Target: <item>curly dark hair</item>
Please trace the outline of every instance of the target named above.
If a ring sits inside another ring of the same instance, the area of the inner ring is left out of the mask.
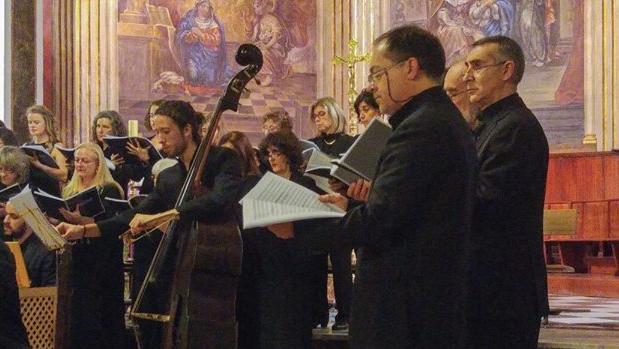
[[[96,131],[97,121],[100,119],[105,118],[109,119],[111,123],[112,129],[111,135],[116,136],[126,136],[127,132],[122,120],[122,118],[119,113],[113,110],[106,110],[98,113],[93,120],[91,131],[91,140],[101,146],[101,145],[97,139]]]
[[[303,161],[301,152],[301,148],[299,140],[295,134],[291,132],[280,131],[266,135],[260,144],[260,151],[263,155],[268,154],[268,149],[272,147],[277,150],[288,159],[290,166],[291,172],[298,172]]]

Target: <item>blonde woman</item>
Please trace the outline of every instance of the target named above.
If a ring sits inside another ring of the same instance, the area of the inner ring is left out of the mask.
[[[57,163],[58,168],[49,167],[43,164],[34,157],[31,161],[32,166],[40,170],[44,173],[58,181],[63,183],[67,181],[68,177],[67,160],[63,154],[59,150],[55,148],[55,145],[63,146],[56,133],[54,125],[54,117],[51,111],[42,105],[33,105],[27,109],[26,114],[28,125],[28,131],[32,140],[26,144],[37,144],[42,145]]]
[[[123,232],[117,234],[109,234],[96,239],[84,239],[73,248],[72,269],[73,292],[71,322],[71,339],[76,348],[123,348],[124,319],[122,242],[115,237]],[[107,205],[104,197],[123,198],[123,191],[119,184],[114,181],[105,161],[101,148],[96,143],[84,143],[75,148],[75,170],[73,176],[62,191],[63,197],[68,197],[93,186],[98,189],[106,212],[94,218],[80,215],[79,210],[72,212],[65,210],[60,211],[67,221],[74,224],[85,224],[111,217],[116,213],[112,211],[112,205]]]

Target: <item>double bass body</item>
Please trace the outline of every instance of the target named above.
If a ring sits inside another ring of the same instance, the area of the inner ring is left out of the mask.
[[[236,348],[236,326],[235,309],[237,285],[241,269],[242,246],[240,232],[230,209],[229,213],[215,222],[187,221],[172,221],[159,245],[133,306],[131,316],[144,326],[162,326],[161,348]],[[205,136],[195,153],[175,206],[179,206],[205,189],[201,186],[201,182],[218,122],[225,110],[237,110],[239,99],[247,83],[254,78],[262,66],[262,54],[258,48],[250,44],[243,44],[238,49],[236,59],[239,64],[246,67],[232,78],[224,94],[219,100]]]

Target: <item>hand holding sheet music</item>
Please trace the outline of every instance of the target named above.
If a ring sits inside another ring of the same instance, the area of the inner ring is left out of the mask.
[[[241,201],[243,212],[243,229],[268,226],[273,224],[307,219],[343,217],[346,213],[336,207],[319,202],[318,194],[300,185],[269,172],[267,172],[253,189],[245,195]]]
[[[30,189],[27,186],[22,192],[13,197],[9,201],[11,204],[22,217],[25,221],[32,229],[35,234],[49,250],[55,250],[63,248],[68,243],[50,223],[41,211],[37,205]]]
[[[23,144],[20,148],[29,156],[35,160],[33,161],[38,161],[42,164],[49,167],[54,168],[59,168],[57,163],[51,155],[42,145],[38,144]]]
[[[146,161],[142,150],[147,150],[148,159],[156,159],[158,160],[163,158],[161,154],[147,138],[139,137],[104,136],[104,140],[112,150],[112,154],[117,154],[124,159],[124,162],[128,164],[138,164]]]

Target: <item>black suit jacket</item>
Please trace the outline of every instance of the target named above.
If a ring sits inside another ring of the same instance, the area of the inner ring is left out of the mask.
[[[15,264],[13,256],[4,242],[0,240],[0,337],[0,347],[5,348],[28,348],[28,342],[24,325],[23,325],[20,313],[20,307],[15,272]]]
[[[56,286],[56,253],[48,250],[33,232],[24,242],[20,244],[28,273],[31,283],[30,287],[37,287]]]
[[[415,96],[389,119],[394,130],[380,156],[375,178],[368,202],[350,209],[343,220],[345,242],[361,249],[353,298],[350,337],[352,346],[362,348],[459,348],[463,344],[465,323],[466,271],[468,259],[470,225],[473,207],[477,165],[473,138],[463,118],[440,87],[433,87]]]
[[[513,94],[486,108],[479,117],[480,125],[476,130],[478,154],[480,165],[473,239],[475,249],[472,272],[475,301],[488,308],[502,309],[502,316],[526,315],[522,310],[537,312],[538,317],[548,314],[546,271],[543,256],[543,240],[542,231],[544,202],[549,150],[544,132],[538,121],[517,94]]]

